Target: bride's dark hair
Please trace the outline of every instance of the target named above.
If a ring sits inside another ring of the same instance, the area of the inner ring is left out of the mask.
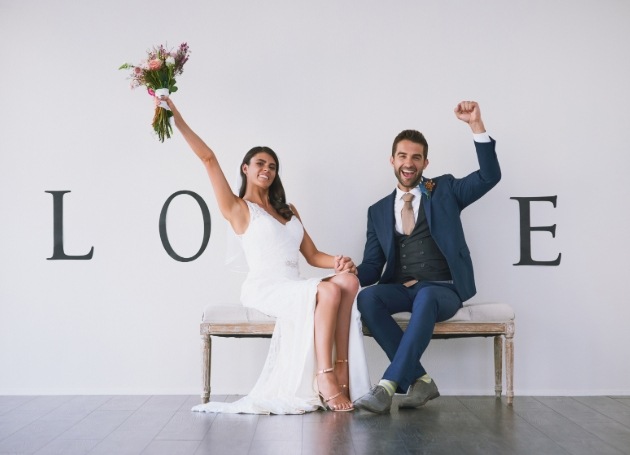
[[[274,159],[276,166],[276,176],[269,188],[269,199],[272,206],[285,220],[290,220],[293,215],[293,213],[286,201],[286,195],[280,177],[280,164],[277,155],[271,148],[263,146],[257,146],[248,151],[245,155],[243,159],[239,170],[241,179],[241,187],[239,191],[239,197],[242,199],[245,194],[247,183],[247,178],[243,171],[243,164],[250,165],[251,159],[256,155],[260,153],[267,153]]]

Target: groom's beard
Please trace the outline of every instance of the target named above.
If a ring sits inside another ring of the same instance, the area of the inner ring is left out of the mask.
[[[414,179],[410,180],[405,178],[402,174],[402,167],[395,171],[396,178],[399,182],[401,186],[408,188],[414,188],[420,184],[422,177],[422,169],[416,175]]]

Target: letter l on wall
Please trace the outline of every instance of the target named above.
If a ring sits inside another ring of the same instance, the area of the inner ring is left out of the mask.
[[[65,254],[63,246],[63,197],[65,193],[69,193],[71,191],[68,190],[64,191],[44,191],[53,195],[53,236],[54,244],[53,255],[46,260],[89,260],[93,257],[94,247],[92,246],[89,253],[81,256],[77,255],[69,255]]]

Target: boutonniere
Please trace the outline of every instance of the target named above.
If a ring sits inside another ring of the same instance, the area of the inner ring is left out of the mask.
[[[428,201],[431,197],[431,191],[432,193],[434,186],[435,188],[435,182],[431,179],[430,179],[423,181],[419,186],[419,188],[422,194],[426,196],[426,197]]]

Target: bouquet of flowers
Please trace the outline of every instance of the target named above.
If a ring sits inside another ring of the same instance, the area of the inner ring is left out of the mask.
[[[177,91],[175,76],[182,74],[184,65],[188,60],[190,52],[187,43],[182,43],[175,51],[169,51],[162,45],[153,48],[147,52],[147,59],[136,65],[125,63],[118,69],[131,69],[131,89],[142,86],[146,87],[149,95],[159,97],[163,95],[168,95]],[[162,101],[156,107],[152,125],[161,143],[166,138],[170,138],[172,133],[172,127],[169,120],[172,114],[166,103]]]

